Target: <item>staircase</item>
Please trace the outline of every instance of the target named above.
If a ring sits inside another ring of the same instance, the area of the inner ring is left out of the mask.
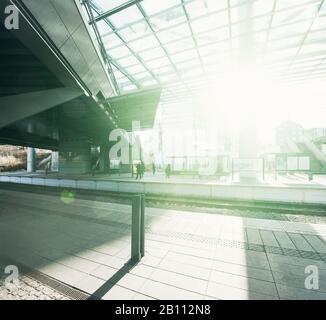
[[[326,154],[325,154],[312,142],[307,138],[307,137],[303,136],[296,143],[297,147],[299,148],[301,152],[309,154],[311,158],[311,169],[314,171],[322,172],[326,172]]]

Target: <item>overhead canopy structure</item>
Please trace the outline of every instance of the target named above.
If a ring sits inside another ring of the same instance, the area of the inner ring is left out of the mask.
[[[298,81],[309,81],[326,78],[326,44],[325,40],[326,18],[326,1],[322,0],[168,0],[161,1],[149,0],[138,1],[131,0],[87,0],[92,10],[94,18],[90,23],[96,23],[115,75],[121,93],[158,84],[164,87],[162,101],[171,102],[188,96],[195,90],[205,85],[210,77],[217,77],[224,74],[225,66],[237,58],[242,41],[250,34],[253,41],[252,54],[256,63],[267,70],[271,76],[279,81],[289,82]],[[249,18],[244,18],[239,12],[250,2],[251,10]],[[249,20],[251,26],[249,30],[246,26]]]
[[[110,97],[107,101],[119,119],[119,123],[120,127],[128,131],[132,131],[132,122],[139,122],[139,129],[148,129],[153,127],[154,122],[157,109],[160,100],[161,90],[160,88],[155,88],[141,91],[138,91],[124,95],[111,98]]]

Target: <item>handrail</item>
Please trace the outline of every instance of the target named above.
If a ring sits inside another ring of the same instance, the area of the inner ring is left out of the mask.
[[[132,215],[131,218],[131,255],[130,262],[134,264],[138,263],[145,255],[145,213],[146,201],[145,194],[140,194],[134,193],[132,194],[125,192],[126,199],[131,199]],[[118,197],[112,194],[109,195],[110,198],[120,197],[122,192],[121,191]],[[62,189],[62,187],[49,187],[50,189],[54,188],[58,188]],[[0,181],[0,186],[6,183]],[[16,184],[9,182],[9,185],[16,185]],[[19,188],[14,191],[21,191]],[[41,192],[45,190],[43,187]],[[37,187],[37,184],[32,186]],[[23,187],[27,185],[22,185]],[[72,191],[74,188],[71,188]]]

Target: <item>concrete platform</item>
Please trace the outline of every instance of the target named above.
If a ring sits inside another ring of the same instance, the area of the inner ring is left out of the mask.
[[[307,181],[306,178],[300,175],[286,176],[288,177],[280,176],[276,182],[270,177],[264,182],[255,184],[245,185],[228,181],[207,179],[175,177],[167,180],[161,173],[154,177],[148,173],[142,181],[133,179],[130,175],[97,175],[93,177],[90,175],[67,175],[51,174],[47,176],[41,172],[33,174],[28,174],[24,172],[16,173],[4,173],[0,174],[0,182],[8,182],[12,183],[69,188],[118,192],[143,193],[164,196],[189,197],[197,198],[218,199],[238,200],[261,201],[306,204],[326,204],[326,179],[322,176],[315,177],[315,181]]]
[[[123,300],[138,299],[326,299],[326,225],[274,220],[234,217],[224,215],[225,209],[216,214],[193,212],[185,212],[153,208],[146,208],[146,256],[139,264],[131,268],[125,265],[130,256],[130,233],[131,207],[125,205],[78,199],[68,202],[59,197],[4,190],[0,190],[0,244],[1,254],[87,293],[93,294],[102,299],[119,299]],[[312,265],[319,269],[319,290],[309,290],[305,289],[305,268]]]

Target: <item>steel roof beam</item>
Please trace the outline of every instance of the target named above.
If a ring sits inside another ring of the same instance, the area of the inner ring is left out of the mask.
[[[191,92],[187,86],[184,82],[181,76],[179,71],[170,56],[166,49],[157,35],[151,24],[149,20],[149,18],[145,11],[141,5],[142,4],[137,4],[137,6],[139,10],[143,16],[145,20],[153,35],[158,42],[160,47],[161,47],[165,54],[171,64],[171,65],[175,71],[176,74],[179,79],[184,85],[187,90],[189,90],[189,94],[191,95]]]
[[[291,35],[283,36],[268,41],[271,42],[276,42],[280,40],[291,39],[291,38],[303,35],[303,31],[302,33]],[[273,31],[281,27],[285,27],[290,26],[299,22],[304,22],[311,19],[304,19],[302,20],[284,24],[273,28],[270,30]],[[204,44],[199,47],[203,48],[215,44],[224,43],[230,40],[226,38],[221,40],[210,43]],[[197,37],[203,36],[203,34],[216,31],[217,30],[222,29],[227,26],[225,24],[224,26],[210,29],[204,32],[197,34]],[[175,42],[178,42],[190,38],[187,36],[179,39],[168,42],[165,44],[169,45]],[[139,51],[139,53],[148,51],[159,48],[159,45]],[[231,40],[239,39],[247,35],[243,32],[241,35],[233,36]],[[129,43],[144,39],[151,35],[145,35],[147,36],[140,37],[127,42]],[[260,30],[253,32],[254,35],[268,31],[268,27]],[[324,31],[321,27],[320,29],[312,30],[311,33],[316,33]],[[191,50],[193,49],[191,48],[175,52],[174,54]],[[147,61],[152,61],[163,58],[161,57],[156,57]],[[168,31],[174,28],[172,27],[168,28],[163,31]],[[122,45],[118,45],[110,49],[114,49],[119,47]],[[123,56],[119,58],[122,59],[128,56]],[[133,64],[129,66],[134,66]]]
[[[316,1],[311,1],[306,3],[292,6],[277,10],[275,10],[275,14],[283,13],[289,11],[300,8],[304,9],[305,6],[311,5],[316,3]],[[213,10],[207,14],[203,14],[193,18],[189,21],[194,22],[213,15],[229,10],[226,8],[224,9]],[[119,31],[131,27],[136,24],[145,21],[142,19],[140,19],[127,24],[126,24],[116,30]],[[167,12],[171,9],[177,8],[181,6],[180,4],[170,8],[166,10],[163,10],[150,16],[150,18],[153,18]],[[185,22],[179,22],[174,25],[164,28],[160,29],[160,32],[172,29],[179,26],[184,25]],[[252,19],[257,19],[270,16],[272,12],[272,11],[254,16]],[[308,19],[302,19],[289,23],[283,24],[277,27],[281,27],[295,23],[311,20],[310,18]],[[246,2],[236,5],[230,6],[230,9],[234,9],[243,6]],[[228,23],[213,29],[207,30],[208,31],[228,27]],[[233,23],[232,26],[233,27],[243,22],[243,19]],[[109,33],[102,36],[111,35]],[[253,0],[254,3],[258,0]]]
[[[325,0],[321,0],[320,4],[319,5],[315,14],[311,20],[311,22],[305,34],[304,35],[302,40],[294,57],[289,66],[289,70],[291,68],[297,57],[300,53],[308,36],[309,35],[313,25],[315,21],[318,17],[320,11],[323,5]]]
[[[144,0],[131,0],[119,6],[101,14],[96,17],[89,22],[91,24],[95,23],[93,22],[98,22],[102,20],[120,12],[143,1]]]
[[[112,69],[109,58],[107,54],[107,51],[105,50],[103,42],[96,23],[92,25],[100,50],[102,57],[107,67],[111,82],[114,89],[114,93],[119,96],[120,92],[119,87]],[[85,8],[89,17],[93,19],[93,13],[90,4],[89,0],[84,0]]]
[[[185,6],[185,0],[181,0],[182,4],[183,11],[185,15],[187,20],[187,24],[190,31],[191,35],[198,57],[200,61],[201,66],[204,72],[205,72],[205,68],[201,55],[199,51],[197,40],[193,31],[193,30],[187,10]]]
[[[112,65],[114,65],[127,79],[138,88],[140,88],[141,87],[137,80],[131,75],[114,59],[107,53]],[[91,0],[90,4],[91,8],[99,15],[100,14],[100,10]],[[114,25],[112,24],[108,18],[104,18],[104,22],[114,31],[115,29]],[[128,49],[133,53],[129,48],[125,42],[119,35],[120,34],[115,33]],[[103,48],[107,51],[105,48],[105,47]],[[102,35],[101,38],[103,39]]]

